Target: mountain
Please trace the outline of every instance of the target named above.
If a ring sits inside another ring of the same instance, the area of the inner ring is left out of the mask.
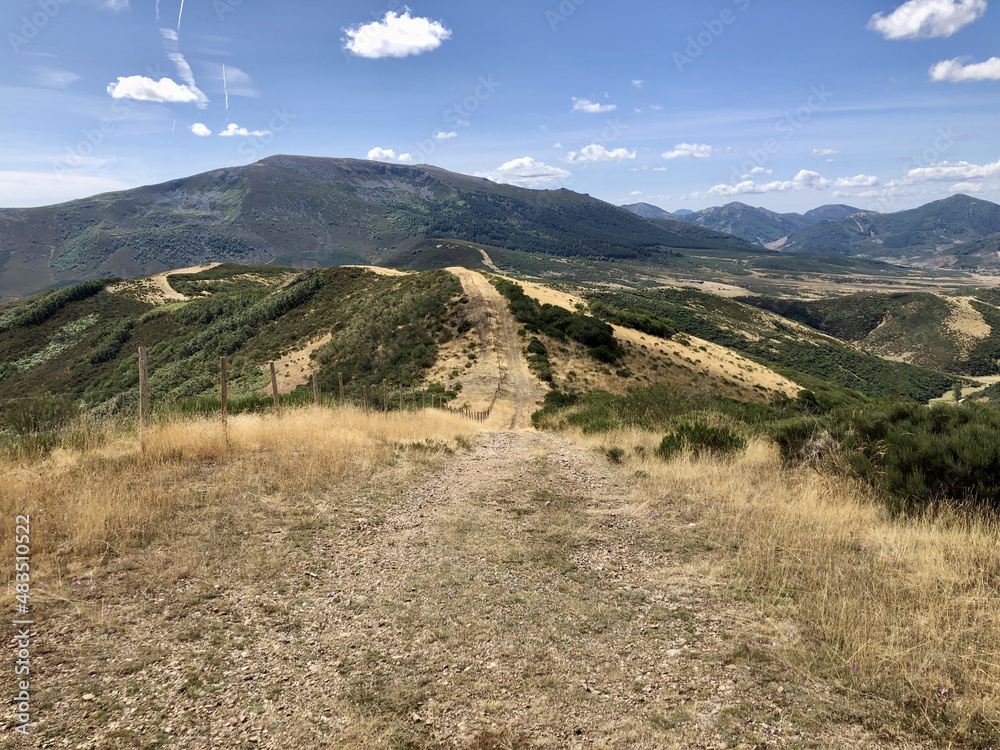
[[[627,210],[649,219],[667,219],[691,224],[715,231],[730,234],[758,245],[767,245],[781,240],[800,229],[827,220],[840,220],[862,210],[841,204],[821,206],[804,214],[793,213],[783,214],[759,207],[754,207],[738,202],[732,202],[724,206],[707,208],[699,211],[684,211],[671,214],[658,207],[643,203],[621,206]]]
[[[221,169],[156,185],[40,208],[0,210],[0,300],[102,276],[132,277],[209,261],[280,264],[298,268],[381,262],[428,238],[447,238],[553,256],[599,258],[653,258],[688,249],[753,249],[740,241],[710,233],[691,235],[683,224],[656,225],[608,203],[567,190],[528,190],[423,165],[414,166],[348,159],[275,156],[247,166]]]
[[[885,260],[907,265],[996,271],[1000,266],[1000,205],[963,195],[957,195],[914,209],[891,214],[863,213],[836,221],[825,221],[799,230],[791,235],[781,249],[786,252],[837,254]]]
[[[686,216],[695,212],[689,209],[680,209],[675,212],[673,212],[675,216]]]
[[[620,206],[624,209],[644,218],[651,219],[676,219],[675,215],[657,206],[650,204],[641,202],[634,204]]]

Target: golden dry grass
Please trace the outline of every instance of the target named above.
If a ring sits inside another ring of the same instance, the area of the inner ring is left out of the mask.
[[[84,450],[57,449],[44,459],[0,459],[0,511],[8,518],[30,513],[33,566],[72,566],[139,545],[160,534],[169,533],[177,514],[209,502],[233,502],[248,493],[261,493],[278,486],[290,498],[337,478],[362,477],[410,445],[460,440],[472,434],[473,426],[459,416],[441,412],[375,414],[368,416],[356,409],[335,410],[311,407],[285,412],[283,416],[240,415],[229,419],[228,438],[219,421],[179,419],[151,427],[145,438],[144,452],[134,431],[120,433]],[[13,558],[13,536],[0,541],[0,554]]]
[[[897,719],[943,741],[974,742],[1000,734],[1000,559],[997,553],[1000,525],[995,518],[948,514],[909,520],[892,519],[870,491],[846,479],[783,466],[776,446],[765,440],[754,441],[746,452],[732,459],[680,457],[667,463],[655,457],[656,442],[648,432],[632,431],[597,437],[574,436],[575,441],[599,448],[642,446],[641,455],[627,459],[629,468],[649,476],[641,483],[645,501],[635,512],[655,518],[666,508],[677,509],[721,549],[713,571],[732,582],[737,596],[755,603],[772,625],[761,637],[776,644],[791,673],[831,682],[849,693],[870,701],[874,725]]]

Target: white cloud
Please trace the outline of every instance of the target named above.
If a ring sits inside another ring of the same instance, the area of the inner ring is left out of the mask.
[[[380,147],[375,147],[368,152],[367,159],[375,161],[390,162],[396,162],[411,163],[413,160],[412,155],[408,153],[397,154],[393,149],[384,149]]]
[[[176,66],[179,78],[183,81],[186,88],[196,95],[196,103],[199,109],[205,109],[209,101],[207,96],[199,89],[190,66],[184,57],[178,50],[178,35],[176,31],[171,29],[161,29],[161,33],[164,38],[164,46],[168,57]]]
[[[77,173],[76,169],[59,172],[52,171],[38,172],[0,171],[0,206],[11,207],[20,207],[48,205],[85,197],[101,193],[127,189],[133,186],[112,178]]]
[[[166,76],[158,81],[142,76],[130,76],[128,77],[119,77],[117,82],[109,84],[107,88],[108,93],[115,99],[123,99],[128,98],[140,101],[180,103],[190,103],[201,102],[200,92],[193,91],[188,86],[179,84]]]
[[[652,171],[661,172],[666,172],[670,170],[666,167],[657,167]]]
[[[696,158],[709,158],[717,151],[713,146],[706,144],[698,144],[680,143],[675,146],[674,150],[662,154],[662,158],[670,160],[687,157]]]
[[[842,154],[842,151],[835,149],[813,149],[810,154],[815,157],[823,157]]]
[[[556,149],[562,149],[563,147],[561,142],[557,142],[553,144],[553,148]]]
[[[82,78],[82,76],[69,71],[55,69],[51,68],[39,67],[34,70],[33,78],[35,83],[44,87],[51,88],[66,88]]]
[[[801,170],[792,180],[784,181],[774,181],[767,183],[758,183],[752,180],[745,180],[735,185],[722,184],[712,187],[707,193],[701,192],[692,193],[689,197],[693,199],[702,199],[712,197],[779,192],[786,192],[807,189],[821,190],[829,188],[833,183],[814,171],[808,170]]]
[[[774,171],[761,166],[753,168],[750,173],[752,175],[770,175]]]
[[[228,96],[236,96],[252,98],[257,98],[262,95],[253,83],[251,76],[239,68],[226,64],[223,71],[222,67],[218,68],[218,72],[214,77],[214,81],[220,85],[224,84]]]
[[[640,191],[634,191],[629,194],[632,196],[641,196],[643,193]]]
[[[573,97],[573,110],[596,114],[604,113],[617,110],[617,106],[612,104],[604,105],[592,102],[587,99]]]
[[[572,151],[565,157],[565,161],[570,163],[599,162],[619,162],[636,158],[636,151],[629,151],[624,148],[620,148],[609,151],[606,147],[600,144],[591,144],[583,148],[580,152]]]
[[[636,79],[638,80],[632,80],[632,86],[637,88],[641,88],[645,85],[645,81],[644,80],[640,80]]]
[[[196,123],[190,126],[191,132],[195,135],[201,137],[211,136],[212,132],[207,126],[202,123]]]
[[[128,9],[130,5],[130,0],[98,0],[99,7],[117,12]]]
[[[958,163],[942,162],[926,167],[913,169],[902,180],[902,184],[911,184],[919,182],[942,181],[965,182],[979,179],[1000,177],[1000,160],[994,163],[983,165],[978,165],[963,161]]]
[[[458,137],[458,133],[454,131],[449,132],[441,131],[436,133],[434,137],[437,140],[441,141],[450,139]]]
[[[879,185],[879,178],[862,174],[851,178],[839,178],[834,183],[834,187],[839,188],[847,188],[874,187]]]
[[[220,132],[218,135],[224,137],[230,137],[239,136],[244,137],[253,136],[258,137],[270,135],[272,133],[266,130],[260,131],[250,131],[246,128],[240,127],[234,123],[230,123],[225,130]]]
[[[474,173],[480,177],[484,177],[495,182],[515,185],[521,187],[536,188],[555,183],[572,175],[568,171],[536,161],[532,158],[527,156],[510,161],[491,171]]]
[[[964,64],[962,57],[938,63],[930,69],[931,80],[935,82],[963,82],[993,80],[1000,80],[1000,57],[993,57],[986,61],[980,63]]]
[[[650,105],[650,109],[654,110],[655,111],[662,111],[664,106],[660,105]]]
[[[981,18],[987,9],[987,0],[909,0],[888,15],[877,13],[869,21],[868,28],[882,34],[885,38],[890,40],[950,37],[963,28]]]
[[[962,182],[951,186],[948,190],[952,193],[978,193],[983,192],[987,189],[984,185],[970,182]]]
[[[420,17],[413,18],[407,8],[401,16],[390,10],[382,20],[345,29],[344,48],[357,56],[372,59],[377,59],[390,57],[400,58],[412,55],[417,55],[437,49],[443,42],[452,36],[452,32],[439,22]]]

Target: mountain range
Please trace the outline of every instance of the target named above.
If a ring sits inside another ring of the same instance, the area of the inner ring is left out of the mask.
[[[649,203],[639,203],[622,207],[647,219],[667,219],[731,234],[758,245],[765,246],[789,236],[798,230],[823,221],[844,219],[863,210],[845,205],[825,205],[802,214],[796,213],[777,213],[761,207],[754,207],[738,202],[733,202],[720,207],[712,207],[697,211],[687,211],[671,213]]]
[[[844,205],[826,205],[802,214],[782,214],[736,202],[683,215],[673,214],[650,204],[635,204],[622,207],[645,218],[658,220],[667,219],[731,234],[751,242],[784,252],[849,256],[919,267],[949,268],[996,273],[1000,268],[1000,205],[965,195],[955,195],[914,209],[888,214],[871,212]]]
[[[302,269],[347,264],[381,264],[429,238],[446,238],[545,255],[613,259],[670,257],[679,251],[714,249],[753,250],[746,242],[730,235],[671,222],[655,224],[605,202],[567,190],[529,190],[424,165],[397,165],[363,160],[275,156],[247,166],[221,169],[153,186],[106,194],[49,207],[0,210],[0,300],[101,276],[133,277],[205,262],[275,263]]]

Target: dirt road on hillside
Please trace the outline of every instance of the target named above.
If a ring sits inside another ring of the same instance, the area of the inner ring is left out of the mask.
[[[530,371],[523,353],[524,340],[516,334],[519,326],[510,314],[506,299],[480,274],[458,266],[446,270],[458,276],[469,299],[471,308],[485,310],[485,314],[478,322],[477,328],[481,331],[485,349],[489,351],[499,377],[504,379],[500,399],[503,403],[495,411],[496,417],[491,426],[513,430],[530,429],[531,423],[530,419],[538,401],[544,399],[547,389]]]
[[[853,726],[839,699],[822,686],[803,684],[760,639],[751,606],[732,601],[711,573],[714,546],[683,502],[638,506],[635,479],[558,436],[525,431],[482,433],[474,449],[380,469],[357,481],[317,487],[314,496],[292,502],[263,495],[236,518],[222,506],[204,507],[187,519],[183,535],[60,587],[58,597],[46,600],[33,669],[39,727],[26,747],[123,748],[157,746],[185,748],[400,748],[478,750],[594,748],[916,748]]]

